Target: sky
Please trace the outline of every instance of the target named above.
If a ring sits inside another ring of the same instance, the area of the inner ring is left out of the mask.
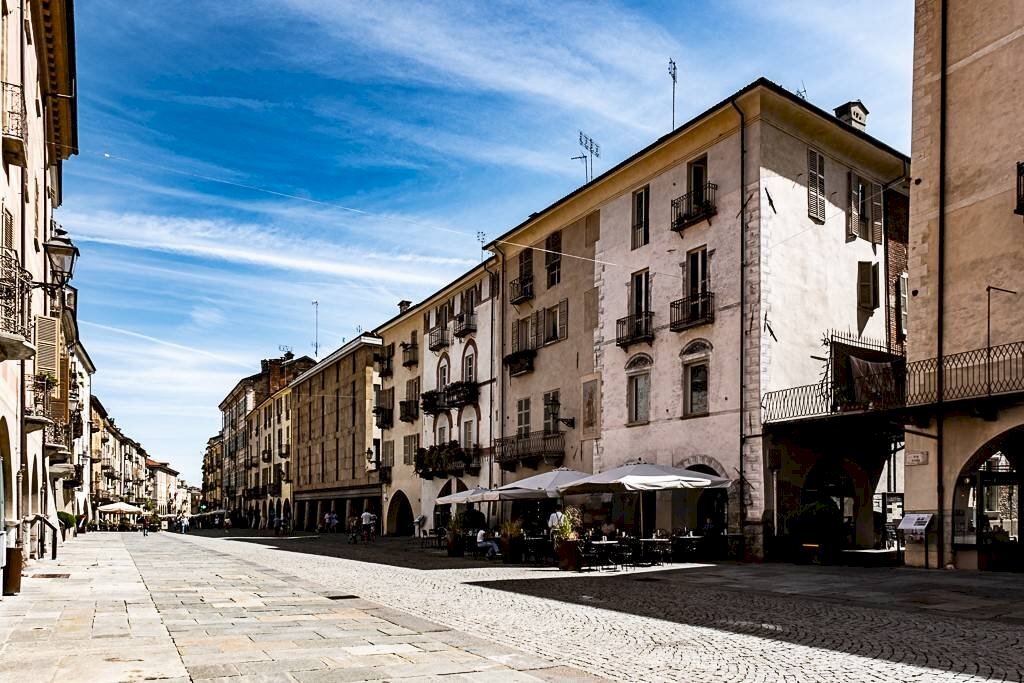
[[[56,216],[82,250],[76,276],[82,341],[98,367],[93,389],[125,432],[198,485],[205,442],[221,428],[217,405],[240,378],[258,371],[260,359],[279,356],[283,347],[312,356],[315,333],[313,299],[318,301],[321,356],[392,316],[400,299],[419,300],[481,260],[478,232],[491,239],[583,183],[577,132],[584,131],[601,144],[594,171],[601,173],[671,129],[672,98],[667,59],[677,62],[676,121],[684,121],[763,75],[827,110],[856,98],[869,108],[868,132],[909,154],[914,3],[901,2],[595,2],[382,3],[290,0],[239,3],[93,0],[76,4],[80,154],[65,164],[65,201]]]

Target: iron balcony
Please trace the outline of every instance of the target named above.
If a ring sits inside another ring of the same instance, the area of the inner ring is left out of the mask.
[[[675,331],[681,331],[693,327],[714,322],[714,294],[710,292],[700,294],[670,302],[670,330]]]
[[[514,305],[530,300],[534,297],[534,279],[532,274],[524,274],[509,283],[509,301]]]
[[[272,462],[273,454],[271,449],[264,449],[262,452],[262,462],[267,463]]]
[[[382,356],[378,358],[379,376],[383,378],[393,376],[393,358],[390,356]]]
[[[1016,204],[1015,214],[1024,215],[1024,162],[1017,162],[1017,181]]]
[[[389,407],[378,406],[373,408],[373,413],[376,418],[376,426],[381,429],[390,429],[393,425],[393,417],[394,409]]]
[[[402,347],[402,365],[405,367],[410,367],[418,364],[418,344],[409,344]]]
[[[437,352],[442,350],[450,345],[450,334],[446,326],[440,325],[429,331],[428,347],[432,352]]]
[[[716,197],[717,185],[709,182],[696,188],[672,201],[672,223],[671,230],[679,232],[690,226],[714,216],[717,212]]]
[[[616,326],[616,342],[619,347],[626,348],[633,344],[646,341],[651,342],[654,336],[653,312],[646,311],[637,314],[618,319]]]
[[[421,404],[423,412],[428,415],[436,415],[448,410],[445,400],[445,394],[443,390],[431,390],[421,394]]]
[[[535,464],[542,459],[547,463],[553,465],[560,464],[564,457],[565,445],[565,436],[563,432],[536,431],[535,432],[501,438],[495,440],[495,460],[505,469],[513,469],[517,463]]]
[[[477,331],[477,318],[476,314],[470,313],[460,313],[455,317],[454,330],[454,336],[461,338]]]
[[[419,401],[415,399],[410,399],[408,400],[403,400],[399,402],[399,419],[403,422],[415,422],[419,415]]]
[[[445,396],[444,401],[446,406],[450,408],[456,408],[475,403],[478,399],[479,391],[479,387],[476,382],[468,381],[460,381],[451,383],[445,387]]]
[[[4,160],[13,165],[27,167],[27,161],[26,149],[27,143],[27,121],[26,108],[23,87],[19,84],[3,82],[2,87],[3,96],[2,109],[2,121],[0,125],[2,129],[2,147]]]
[[[0,353],[3,359],[20,360],[31,358],[35,353],[35,348],[28,342],[32,337],[30,320],[31,284],[31,274],[21,266],[16,251],[5,248],[0,251]]]

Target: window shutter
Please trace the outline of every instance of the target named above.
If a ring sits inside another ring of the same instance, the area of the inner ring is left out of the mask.
[[[879,272],[879,264],[872,264],[871,277],[871,286],[872,290],[871,307],[873,311],[878,308],[880,304]]]
[[[649,421],[649,390],[650,376],[647,372],[635,377],[637,384],[637,394],[636,419],[639,421]]]
[[[540,309],[533,312],[531,327],[532,325],[533,342],[532,348],[537,349],[543,346],[544,340],[544,335],[545,309]]]
[[[564,299],[559,302],[558,317],[558,339],[567,339],[568,315],[568,299]]]
[[[423,315],[423,325],[424,335],[430,332],[430,313],[428,309]]]
[[[846,241],[851,242],[857,240],[859,219],[858,208],[857,185],[857,179],[853,171],[848,171],[848,200]]]
[[[513,320],[511,330],[511,340],[512,352],[515,353],[521,350],[520,345],[520,322],[517,320]]]
[[[6,207],[3,211],[3,247],[7,249],[14,249],[14,226],[13,215]]]
[[[872,308],[873,288],[871,281],[873,270],[873,264],[868,261],[858,261],[857,298],[858,307],[866,310]]]
[[[808,215],[812,218],[821,222],[825,222],[825,191],[824,156],[813,149],[808,148],[808,179],[807,183],[808,197]]]
[[[909,281],[909,274],[905,272],[900,275],[899,281],[900,333],[903,338],[906,338],[908,329]]]
[[[35,341],[36,345],[35,368],[36,373],[50,374],[57,379],[59,370],[58,339],[58,331],[59,319],[47,316],[36,316],[35,321]]]
[[[881,244],[883,241],[883,217],[882,186],[877,183],[871,183],[871,241],[875,244]]]

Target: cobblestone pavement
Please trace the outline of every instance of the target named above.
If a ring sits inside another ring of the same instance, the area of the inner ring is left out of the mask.
[[[647,572],[568,574],[552,569],[431,560],[428,569],[403,567],[393,558],[416,554],[406,546],[389,558],[367,562],[337,556],[352,552],[371,558],[365,551],[345,548],[339,539],[300,538],[290,541],[188,536],[181,543],[212,548],[320,583],[322,590],[351,592],[385,605],[555,661],[615,680],[756,681],[947,681],[1022,680],[1024,660],[1024,607],[1016,593],[1004,606],[998,600],[967,595],[950,605],[929,599],[914,607],[902,593],[954,596],[972,583],[963,573],[949,582],[945,574],[907,571],[788,568],[802,580],[788,579],[786,566],[678,566]],[[985,602],[997,607],[995,619],[976,619],[958,613],[975,600],[977,614],[989,615]],[[844,574],[853,577],[857,595],[843,596]],[[882,580],[873,592],[870,578],[874,572]],[[815,571],[820,571],[821,586],[814,586]],[[1004,585],[1016,585],[1011,577],[1004,577]]]
[[[280,570],[217,551],[216,543],[207,548],[164,533],[150,535],[94,533],[65,544],[58,563],[37,562],[28,570],[21,595],[0,600],[0,681],[58,681],[62,683],[155,680],[245,683],[252,681],[296,681],[301,682],[383,680],[422,681],[489,681],[596,680],[589,674],[348,594],[339,594]]]

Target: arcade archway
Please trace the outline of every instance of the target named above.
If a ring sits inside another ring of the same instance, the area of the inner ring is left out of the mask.
[[[409,536],[414,534],[414,519],[412,506],[406,494],[402,490],[397,490],[392,495],[389,503],[386,527],[386,535]]]

